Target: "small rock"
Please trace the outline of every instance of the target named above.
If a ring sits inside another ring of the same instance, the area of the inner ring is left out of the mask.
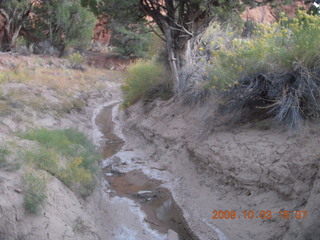
[[[112,175],[113,177],[113,173],[106,173],[105,176],[111,177]]]
[[[112,159],[113,163],[116,164],[120,164],[121,162],[121,158],[117,156],[113,156]]]
[[[21,189],[14,189],[15,192],[20,194],[22,191]]]
[[[169,228],[166,240],[179,240],[179,238],[178,234],[174,231],[170,229]]]
[[[119,176],[123,174],[123,173],[118,170],[119,169],[113,168],[110,173],[116,176]]]
[[[151,200],[151,198],[156,196],[156,194],[152,191],[139,191],[137,194],[137,195],[139,198],[143,198],[147,200],[147,201]]]

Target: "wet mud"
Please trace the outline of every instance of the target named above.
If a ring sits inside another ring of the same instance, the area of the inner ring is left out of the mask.
[[[141,210],[145,213],[145,217],[144,221],[154,230],[158,231],[159,233],[166,234],[170,228],[179,235],[179,240],[196,240],[198,239],[191,231],[184,217],[180,208],[173,199],[172,195],[168,189],[161,187],[162,182],[146,175],[140,170],[134,170],[126,172],[121,172],[119,171],[111,165],[103,169],[105,178],[111,187],[111,196],[117,196],[127,198],[135,201],[140,206]],[[96,118],[96,123],[104,135],[103,154],[105,158],[110,158],[119,151],[120,151],[125,142],[114,133],[114,124],[112,120],[112,110],[115,105],[111,105],[102,109],[102,110]]]

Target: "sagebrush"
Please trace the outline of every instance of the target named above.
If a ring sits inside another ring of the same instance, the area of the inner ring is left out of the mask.
[[[257,24],[251,39],[240,39],[229,33],[229,38],[211,42],[209,51],[204,50],[208,56],[206,69],[209,79],[204,87],[218,96],[222,112],[229,113],[235,113],[232,119],[236,121],[251,118],[274,118],[278,123],[282,123],[291,128],[295,128],[301,125],[305,120],[319,117],[320,111],[320,68],[319,64],[320,58],[320,15],[310,15],[300,10],[295,19],[289,19],[283,13],[278,23],[266,25]]]

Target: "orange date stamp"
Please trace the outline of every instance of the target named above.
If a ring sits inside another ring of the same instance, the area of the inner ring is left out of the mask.
[[[275,217],[282,219],[305,219],[307,216],[308,211],[289,211],[285,210],[276,212],[273,212],[269,210],[265,210],[255,211],[251,210],[239,211],[220,210],[216,210],[212,211],[212,219],[268,219],[277,218]]]

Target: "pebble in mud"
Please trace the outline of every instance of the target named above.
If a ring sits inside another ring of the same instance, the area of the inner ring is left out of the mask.
[[[177,233],[170,229],[169,229],[166,240],[179,240],[179,237]]]
[[[144,200],[149,201],[154,197],[157,197],[156,193],[153,191],[139,191],[138,193],[133,195],[133,196]]]

